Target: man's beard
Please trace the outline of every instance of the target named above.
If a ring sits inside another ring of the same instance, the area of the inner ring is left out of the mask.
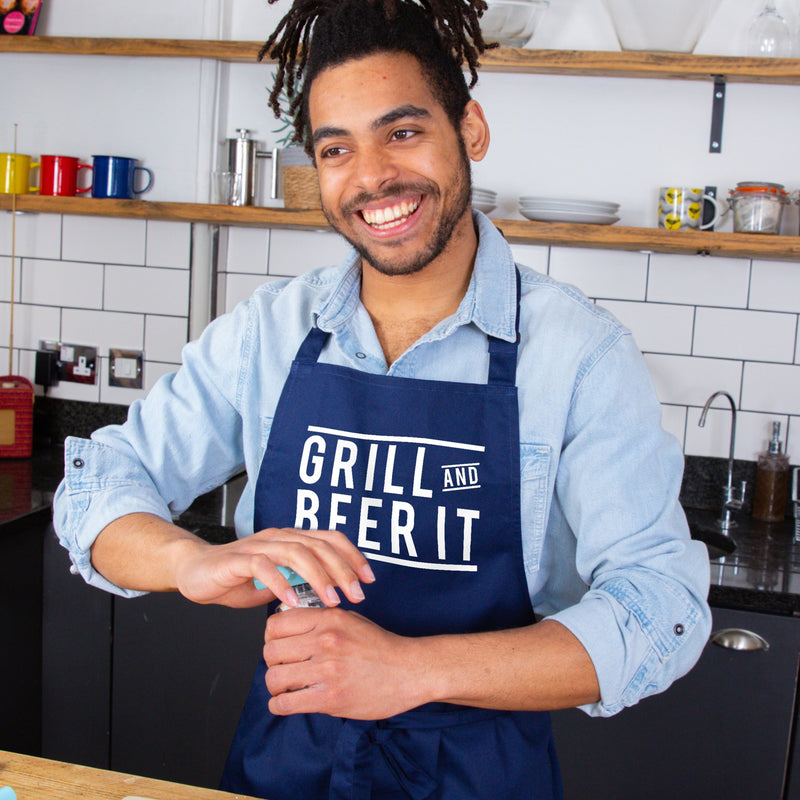
[[[348,236],[331,212],[323,204],[322,209],[330,225],[347,240],[368,264],[384,275],[393,276],[413,274],[423,269],[445,250],[458,223],[469,207],[471,198],[471,185],[469,161],[461,143],[461,159],[457,176],[451,187],[451,199],[449,207],[443,208],[433,236],[424,248],[410,259],[403,261],[380,256],[366,244]],[[343,217],[353,214],[355,209],[391,196],[412,195],[422,195],[434,201],[441,199],[441,190],[435,183],[427,181],[395,184],[378,193],[361,193],[342,206],[341,213]]]

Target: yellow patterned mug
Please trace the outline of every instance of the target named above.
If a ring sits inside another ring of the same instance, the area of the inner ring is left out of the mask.
[[[697,230],[703,230],[712,227],[727,213],[727,209],[721,210],[719,202],[699,188],[683,187],[661,187],[659,191],[658,214],[658,227],[670,230],[692,229]],[[703,211],[703,205],[706,200],[714,206],[714,217],[704,225],[702,221]]]
[[[40,166],[38,162],[32,162],[31,156],[22,154],[0,153],[0,194],[25,194],[38,191],[38,187],[30,186],[30,176],[31,170]]]

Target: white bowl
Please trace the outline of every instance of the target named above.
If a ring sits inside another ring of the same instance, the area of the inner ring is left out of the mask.
[[[513,47],[522,47],[533,35],[541,19],[549,5],[549,0],[486,0],[488,7],[484,12],[480,21],[481,31],[486,42],[496,42]]]
[[[622,50],[640,50],[691,53],[710,19],[722,0],[603,0],[612,20]]]

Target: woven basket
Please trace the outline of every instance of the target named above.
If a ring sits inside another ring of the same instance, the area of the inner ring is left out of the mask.
[[[316,168],[311,166],[287,166],[282,169],[284,206],[288,209],[320,209],[321,205],[318,178]]]

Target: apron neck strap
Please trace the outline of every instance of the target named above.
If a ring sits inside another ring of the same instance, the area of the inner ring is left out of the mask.
[[[315,325],[310,330],[297,352],[295,358],[295,362],[306,363],[316,363],[321,352],[330,334],[322,330]]]
[[[518,346],[520,339],[520,314],[521,280],[519,269],[515,267],[516,281],[516,316],[515,321],[516,339],[511,342],[489,335],[489,349],[490,359],[488,383],[515,386]]]

